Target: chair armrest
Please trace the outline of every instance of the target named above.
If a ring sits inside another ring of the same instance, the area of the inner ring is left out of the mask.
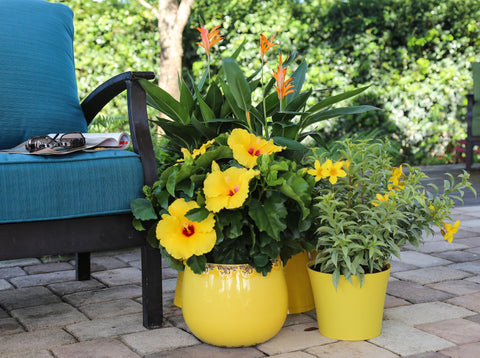
[[[142,78],[147,79],[155,79],[155,73],[148,71],[130,71],[122,73],[111,78],[99,86],[85,98],[81,104],[81,107],[88,125],[105,105],[109,103],[116,96],[124,91],[127,87],[126,82]]]
[[[128,110],[128,114],[130,129],[134,151],[139,154],[142,162],[144,177],[144,183],[151,186],[158,178],[157,166],[148,121],[146,103],[146,94],[137,79],[153,79],[155,76],[153,72],[144,72],[132,71],[120,74],[107,81],[95,89],[81,104],[87,123],[90,123],[99,111],[111,100],[126,89],[127,90]]]

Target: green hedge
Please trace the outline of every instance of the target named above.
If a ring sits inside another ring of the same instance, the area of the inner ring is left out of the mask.
[[[195,0],[191,20],[184,32],[184,69],[198,75],[204,68],[204,54],[196,44],[199,32],[194,28],[203,22],[208,27],[221,24],[225,38],[213,55],[231,53],[243,40],[248,39],[240,59],[245,67],[253,72],[259,66],[258,53],[259,32],[263,32],[269,37],[273,32],[279,45],[275,47],[285,55],[294,50],[310,64],[305,85],[319,90],[317,96],[346,91],[357,86],[372,84],[372,88],[355,102],[380,106],[383,111],[338,120],[326,124],[321,130],[329,140],[374,129],[380,134],[393,138],[403,159],[413,163],[425,163],[431,161],[432,156],[441,157],[456,141],[465,137],[466,93],[472,89],[471,62],[480,60],[477,54],[480,43],[480,8],[477,0],[221,0]],[[158,34],[154,17],[136,1],[105,0],[101,2],[86,0],[58,0],[74,8],[76,33],[76,57],[79,91],[82,98],[100,82],[117,73],[128,70],[156,70],[159,53]],[[124,105],[116,104],[107,114],[124,115]]]
[[[472,89],[471,62],[478,60],[477,50],[480,43],[480,8],[477,0],[376,0],[248,1],[236,3],[236,12],[245,16],[233,19],[228,18],[230,7],[216,0],[200,0],[195,3],[194,17],[205,18],[207,25],[223,23],[226,40],[224,44],[227,49],[235,44],[227,42],[239,34],[250,38],[252,44],[261,30],[269,35],[275,31],[283,52],[293,49],[304,55],[310,66],[306,83],[314,88],[332,93],[367,84],[373,85],[368,94],[358,98],[357,103],[371,104],[380,107],[385,111],[338,120],[327,124],[322,130],[326,137],[333,138],[374,129],[394,139],[403,159],[413,163],[430,163],[432,156],[441,157],[460,139],[465,138],[466,93]],[[249,59],[256,58],[256,46],[249,46],[244,54],[246,65],[255,66]],[[192,57],[193,69],[198,66],[198,58]],[[221,21],[225,15],[228,21]]]

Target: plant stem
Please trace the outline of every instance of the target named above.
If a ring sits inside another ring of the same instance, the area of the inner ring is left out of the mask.
[[[264,121],[264,125],[263,134],[267,139],[269,138],[268,131],[266,110],[265,93],[264,73],[264,61],[262,57],[261,60],[262,64],[261,67],[261,77],[262,95],[263,109]]]

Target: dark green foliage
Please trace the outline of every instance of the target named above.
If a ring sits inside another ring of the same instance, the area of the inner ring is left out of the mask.
[[[472,88],[471,65],[480,44],[480,8],[476,0],[356,0],[343,1],[333,0],[283,1],[242,1],[198,0],[194,5],[192,18],[196,21],[202,17],[208,26],[223,24],[227,49],[236,45],[228,42],[242,34],[249,39],[242,57],[246,64],[252,66],[258,50],[258,32],[263,31],[267,37],[275,33],[275,39],[284,53],[295,50],[310,63],[304,88],[324,89],[316,93],[319,98],[371,83],[373,88],[366,94],[355,98],[353,104],[369,104],[385,110],[338,118],[324,126],[322,135],[333,139],[361,132],[367,133],[375,129],[377,135],[389,137],[400,148],[401,160],[413,163],[426,163],[431,156],[442,156],[448,145],[465,136],[465,94]],[[191,50],[185,60],[193,69],[200,68]]]

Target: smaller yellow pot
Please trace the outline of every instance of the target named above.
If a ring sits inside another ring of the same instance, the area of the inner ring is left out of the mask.
[[[339,340],[364,340],[374,338],[381,334],[384,305],[389,276],[391,269],[376,273],[365,275],[365,282],[361,288],[357,276],[352,277],[353,285],[342,275],[336,291],[332,281],[332,275],[312,270],[310,262],[308,269],[314,296],[319,332],[326,337]]]
[[[182,299],[182,289],[183,281],[184,271],[178,271],[177,278],[175,294],[174,299],[174,305],[180,308],[182,307],[181,301]]]
[[[303,252],[292,256],[284,268],[285,278],[287,283],[288,297],[288,308],[289,314],[294,314],[309,311],[315,308],[315,305],[310,281],[307,270],[307,264],[310,260],[308,252]]]

